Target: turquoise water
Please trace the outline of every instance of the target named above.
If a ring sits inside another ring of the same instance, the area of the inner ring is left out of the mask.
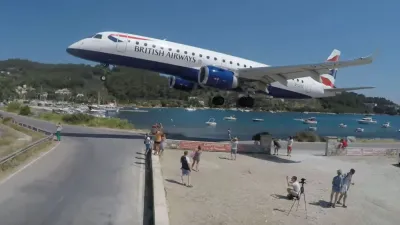
[[[169,133],[180,134],[184,136],[205,138],[222,139],[227,139],[227,131],[230,127],[233,136],[237,136],[242,139],[251,139],[252,135],[257,133],[266,131],[271,133],[274,137],[283,138],[293,135],[297,132],[307,130],[309,126],[316,126],[318,134],[324,136],[353,136],[367,138],[391,138],[400,139],[400,116],[377,115],[372,117],[377,120],[377,124],[362,125],[356,121],[364,116],[362,115],[345,115],[315,114],[311,113],[307,114],[290,112],[286,113],[252,112],[245,112],[226,110],[227,111],[213,110],[198,110],[191,112],[181,109],[145,109],[149,112],[121,112],[116,115],[117,117],[127,119],[134,124],[136,128],[143,128],[148,129],[153,124],[160,121]],[[315,125],[303,124],[303,122],[294,120],[301,118],[307,118],[315,116],[319,124]],[[212,127],[205,125],[209,118],[215,118],[216,126]],[[234,115],[237,121],[231,121],[223,120],[224,117]],[[386,122],[391,122],[391,128],[382,128],[382,124]],[[356,133],[355,129],[359,127],[365,128],[363,133]],[[260,118],[265,120],[262,122],[253,122],[252,118]],[[347,124],[347,128],[339,128],[340,123]]]

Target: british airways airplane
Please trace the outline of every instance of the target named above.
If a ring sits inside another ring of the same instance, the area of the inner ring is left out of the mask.
[[[100,63],[107,69],[112,65],[124,66],[148,70],[171,75],[168,82],[170,88],[186,91],[191,91],[198,88],[210,87],[225,90],[235,91],[239,93],[237,102],[238,106],[251,108],[254,104],[253,96],[257,93],[268,95],[275,98],[300,99],[330,97],[345,91],[368,89],[372,87],[336,88],[334,85],[338,68],[363,65],[372,63],[373,59],[372,55],[367,57],[344,61],[339,61],[340,51],[335,49],[324,63],[282,66],[271,66],[257,62],[209,50],[153,38],[131,34],[116,32],[101,32],[77,42],[67,48],[67,53],[80,58]],[[212,101],[214,105],[224,105],[224,98],[220,96],[215,96]],[[106,75],[102,75],[101,80],[106,81]]]

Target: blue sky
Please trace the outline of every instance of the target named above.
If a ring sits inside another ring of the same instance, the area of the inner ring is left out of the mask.
[[[150,0],[144,1],[122,0],[115,1],[91,0],[73,0],[65,1],[43,0],[28,1],[16,0],[1,0],[0,26],[2,30],[0,37],[0,60],[11,58],[23,58],[41,62],[60,63],[89,63],[66,54],[65,50],[68,45],[91,34],[102,31],[118,31],[165,39],[172,41],[218,51],[257,61],[271,65],[280,65],[321,62],[325,60],[333,49],[338,47],[342,52],[342,60],[368,55],[378,49],[379,53],[372,65],[341,69],[338,73],[336,86],[341,87],[364,86],[376,86],[376,89],[359,92],[371,96],[386,97],[400,104],[400,94],[398,88],[400,76],[396,70],[400,45],[399,13],[400,1],[389,1],[357,0],[347,1],[341,0],[329,1],[311,0],[303,1],[291,0],[271,1],[203,0],[199,1],[177,0]]]

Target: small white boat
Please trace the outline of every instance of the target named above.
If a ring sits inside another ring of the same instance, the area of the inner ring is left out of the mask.
[[[185,108],[186,111],[191,111],[189,112],[193,111],[196,111],[196,108]]]
[[[260,122],[264,121],[264,119],[258,118],[253,118],[252,120],[255,122]]]
[[[216,123],[214,118],[210,118],[207,122],[204,122],[208,125],[211,126],[215,126],[218,124]]]
[[[315,117],[311,117],[309,118],[304,120],[303,123],[306,124],[317,124],[317,121]]]
[[[338,127],[345,128],[347,127],[347,125],[342,123],[338,125],[340,126]]]
[[[316,131],[317,129],[317,127],[313,126],[311,126],[307,129],[311,131]]]
[[[390,126],[390,122],[387,122],[383,124],[382,127],[383,128],[389,128]]]
[[[364,129],[362,128],[358,128],[354,131],[357,132],[364,132]]]
[[[232,116],[222,118],[225,120],[236,120],[236,118],[233,114]]]
[[[363,124],[376,124],[377,122],[377,121],[372,119],[372,117],[365,117],[363,118],[359,120],[358,119],[358,123]]]

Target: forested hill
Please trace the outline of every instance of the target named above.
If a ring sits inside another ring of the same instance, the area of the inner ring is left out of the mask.
[[[0,61],[0,100],[18,98],[18,93],[15,91],[16,87],[25,85],[33,89],[28,89],[25,98],[36,98],[40,93],[47,92],[48,96],[47,99],[55,99],[61,97],[53,93],[57,90],[67,88],[73,93],[69,96],[73,101],[77,94],[83,94],[84,98],[78,100],[83,101],[97,101],[98,91],[103,100],[110,101],[115,99],[121,103],[132,103],[156,105],[171,106],[186,106],[198,103],[189,101],[188,97],[195,96],[202,100],[207,104],[210,98],[218,92],[227,97],[228,107],[234,104],[235,95],[213,89],[199,90],[189,93],[168,88],[168,83],[167,78],[155,73],[147,71],[129,68],[121,67],[116,68],[106,81],[105,85],[100,81],[100,77],[103,73],[102,67],[96,66],[92,66],[80,64],[46,64],[18,59],[11,59],[4,61]],[[372,97],[367,97],[363,95],[352,93],[346,93],[330,98],[307,100],[288,100],[282,101],[278,99],[267,99],[263,96],[257,96],[256,106],[267,110],[312,111],[348,112],[361,113],[369,112],[395,114],[400,113],[393,102],[384,98]],[[376,103],[378,107],[366,107],[366,103]]]

